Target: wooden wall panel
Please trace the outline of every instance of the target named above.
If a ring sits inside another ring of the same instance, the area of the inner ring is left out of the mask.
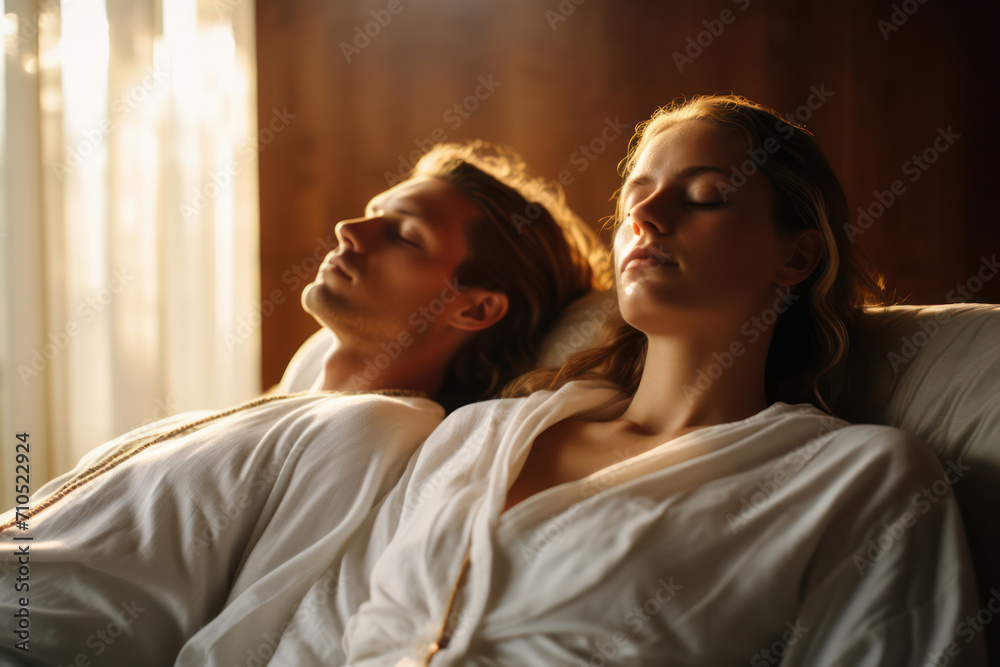
[[[874,193],[903,178],[908,189],[857,241],[908,303],[943,303],[952,289],[976,273],[983,257],[1000,251],[996,207],[991,199],[998,180],[996,131],[989,108],[995,105],[996,56],[987,50],[998,17],[997,3],[926,2],[885,40],[877,23],[903,2],[756,0],[679,1],[622,0],[399,0],[400,11],[348,62],[341,49],[389,0],[257,0],[260,120],[265,124],[276,106],[297,116],[260,154],[262,298],[276,306],[263,323],[265,385],[275,382],[295,349],[317,327],[298,305],[299,294],[339,219],[355,216],[414,150],[438,135],[450,140],[480,138],[514,145],[538,174],[551,178],[570,170],[569,202],[594,226],[613,209],[609,198],[619,182],[615,166],[624,155],[633,125],[679,95],[734,90],[790,114],[805,103],[814,87],[834,93],[807,121],[842,179],[853,207],[871,205]],[[906,161],[932,144],[939,128],[951,127],[962,136],[915,183],[902,171]],[[727,9],[734,19],[680,72],[671,54],[681,51]],[[609,118],[629,127],[591,161],[579,149],[598,137]],[[451,109],[475,92],[481,76],[500,85],[459,123]],[[1000,277],[985,284],[972,300],[1000,302]],[[550,19],[561,7],[574,10],[558,22]]]

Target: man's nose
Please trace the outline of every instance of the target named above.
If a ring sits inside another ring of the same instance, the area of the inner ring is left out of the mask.
[[[340,246],[358,253],[370,251],[375,242],[376,221],[371,218],[358,218],[338,222],[335,228],[335,232]]]

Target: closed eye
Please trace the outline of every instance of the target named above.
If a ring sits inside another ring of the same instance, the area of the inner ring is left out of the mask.
[[[399,242],[415,248],[422,248],[421,243],[414,239],[403,235],[398,229],[387,225],[385,232],[387,240],[394,242]]]

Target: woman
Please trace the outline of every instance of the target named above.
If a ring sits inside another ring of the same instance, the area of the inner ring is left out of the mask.
[[[950,492],[929,502],[919,492],[944,476],[930,448],[895,428],[851,425],[822,412],[836,392],[850,324],[862,305],[881,291],[859,268],[843,230],[848,208],[838,182],[809,134],[762,106],[738,97],[713,95],[670,106],[642,126],[624,164],[613,251],[622,320],[600,348],[573,357],[562,369],[523,378],[513,393],[546,388],[529,396],[469,406],[452,414],[426,442],[396,494],[404,509],[398,531],[372,570],[369,599],[349,621],[343,643],[350,665],[484,664],[555,665],[651,664],[854,665],[984,664],[981,638],[955,641],[956,626],[977,607],[958,508]],[[302,640],[292,638],[282,647],[302,661]],[[308,629],[309,619],[296,618],[292,628]]]

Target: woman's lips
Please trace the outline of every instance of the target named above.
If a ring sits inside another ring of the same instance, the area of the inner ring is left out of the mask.
[[[636,258],[629,261],[624,267],[623,272],[631,269],[642,268],[657,268],[667,266],[674,266],[676,265],[666,263],[655,257],[646,257],[644,258]]]
[[[639,268],[654,268],[668,266],[676,267],[677,263],[673,253],[661,247],[645,246],[637,246],[624,257],[622,261],[621,268],[622,273],[630,269]]]

